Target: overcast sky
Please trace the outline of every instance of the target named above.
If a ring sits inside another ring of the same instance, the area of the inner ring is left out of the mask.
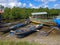
[[[7,7],[13,8],[14,6],[18,7],[22,7],[31,8],[39,8],[40,7],[47,8],[45,7],[52,8],[60,9],[60,0],[0,0],[0,5],[4,5],[2,6]]]

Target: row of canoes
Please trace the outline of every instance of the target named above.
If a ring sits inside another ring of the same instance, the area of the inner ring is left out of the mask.
[[[9,32],[11,30],[16,30],[16,29],[24,26],[29,24],[31,22],[27,20],[25,22],[14,25],[4,30],[0,30],[0,32]]]
[[[39,25],[33,28],[34,27],[30,27],[29,30],[30,31],[20,31],[19,33],[17,32],[14,34],[19,38],[21,38],[29,35],[35,32],[37,32],[37,30],[40,30],[43,26],[44,25],[40,24]],[[28,25],[31,21],[30,20],[26,20],[25,22],[17,24],[8,28],[9,29],[4,30],[0,30],[0,32],[10,32],[11,30],[16,31],[16,29],[17,29],[24,26]]]

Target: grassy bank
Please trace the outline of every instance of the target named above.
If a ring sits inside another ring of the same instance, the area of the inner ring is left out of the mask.
[[[7,41],[3,40],[5,41],[0,41],[0,45],[40,45],[42,44],[33,43],[25,41]]]

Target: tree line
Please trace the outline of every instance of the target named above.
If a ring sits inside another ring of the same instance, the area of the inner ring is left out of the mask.
[[[51,16],[54,15],[59,15],[60,13],[60,9],[54,9],[42,8],[37,9],[31,8],[22,8],[16,7],[10,8],[6,7],[5,9],[4,7],[4,13],[2,15],[3,19],[13,20],[18,19],[22,19],[29,18],[30,15],[31,17],[31,13],[34,12],[46,12],[49,13],[47,14]]]

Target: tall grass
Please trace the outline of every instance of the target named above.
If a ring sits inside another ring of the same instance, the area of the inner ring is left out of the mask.
[[[28,42],[26,41],[17,41],[19,42],[15,41],[0,41],[0,45],[40,45],[40,44]]]

